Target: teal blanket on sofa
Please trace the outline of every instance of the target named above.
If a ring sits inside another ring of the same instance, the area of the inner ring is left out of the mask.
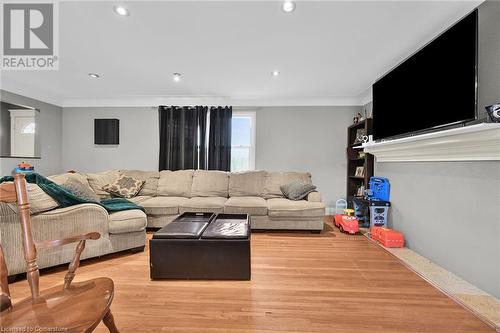
[[[98,204],[104,208],[109,212],[113,212],[126,210],[137,209],[144,211],[144,209],[140,206],[123,198],[114,198],[101,200],[100,202],[96,202],[83,199],[75,195],[63,187],[36,173],[27,173],[25,175],[27,183],[33,183],[37,185],[46,193],[54,199],[62,207],[66,207],[79,204],[88,203]],[[7,176],[0,178],[0,183],[7,181],[13,181],[13,176]]]

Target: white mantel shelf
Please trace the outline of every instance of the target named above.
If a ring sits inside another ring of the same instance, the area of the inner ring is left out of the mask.
[[[372,154],[376,157],[377,162],[408,162],[431,161],[500,161],[500,123],[483,123],[480,124],[457,128],[381,142],[375,143],[367,143],[363,145],[364,152]]]

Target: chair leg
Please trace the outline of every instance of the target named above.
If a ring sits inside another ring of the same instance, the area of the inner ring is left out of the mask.
[[[108,311],[104,317],[103,318],[103,322],[110,332],[111,333],[119,333],[119,331],[115,325],[114,320],[114,318],[111,312],[111,310],[108,310]]]

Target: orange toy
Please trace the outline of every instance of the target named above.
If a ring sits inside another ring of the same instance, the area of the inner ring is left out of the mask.
[[[378,240],[383,246],[387,247],[396,248],[400,248],[404,247],[404,237],[402,233],[393,230],[391,229],[381,228],[378,232]]]
[[[382,230],[382,227],[378,227],[374,226],[370,229],[370,235],[371,239],[375,241],[379,241],[379,233],[381,228]]]

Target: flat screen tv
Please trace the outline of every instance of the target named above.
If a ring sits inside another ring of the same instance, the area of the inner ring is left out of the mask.
[[[407,134],[413,134],[426,130],[472,120],[476,118],[477,90],[477,58],[478,14],[477,9],[471,13],[429,43],[404,61],[373,84],[372,90],[373,96],[373,132],[374,140],[397,137]]]

